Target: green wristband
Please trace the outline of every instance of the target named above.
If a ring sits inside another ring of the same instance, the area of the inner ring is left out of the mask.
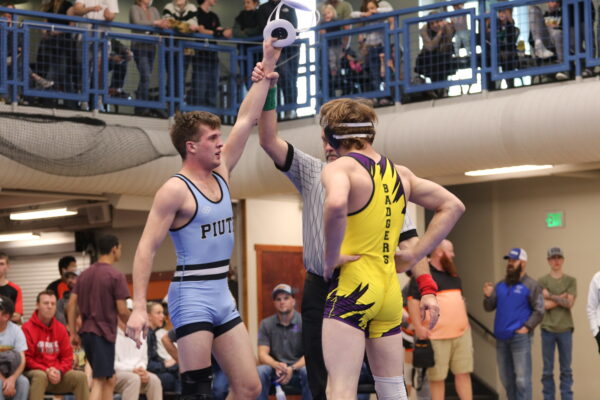
[[[269,89],[265,102],[263,109],[263,111],[268,111],[276,109],[277,105],[277,86],[273,86],[275,87]]]

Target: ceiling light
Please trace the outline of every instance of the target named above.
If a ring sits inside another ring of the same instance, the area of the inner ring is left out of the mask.
[[[4,234],[0,235],[0,242],[18,241],[27,240],[35,240],[40,239],[40,234],[37,234],[29,232],[30,233],[22,233]]]
[[[33,211],[26,212],[10,213],[10,220],[24,220],[41,219],[68,216],[76,215],[78,211],[71,211],[66,208],[61,208],[57,209],[53,209]]]
[[[465,172],[465,175],[470,176],[480,176],[493,175],[513,173],[520,172],[540,170],[553,168],[553,165],[521,165],[519,166],[514,166],[498,168],[482,170],[478,170]]]

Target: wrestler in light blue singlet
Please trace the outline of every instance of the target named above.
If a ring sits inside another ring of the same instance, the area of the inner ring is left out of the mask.
[[[233,222],[233,213],[228,186],[221,176],[213,172],[213,176],[220,188],[221,193],[220,200],[214,202],[205,197],[199,189],[187,178],[180,174],[173,175],[186,183],[196,202],[196,210],[190,221],[180,228],[170,230],[170,235],[176,249],[177,259],[177,268],[169,287],[168,300],[168,310],[178,338],[200,330],[210,330],[217,336],[225,332],[241,322],[234,300],[228,288],[227,277],[234,239]]]

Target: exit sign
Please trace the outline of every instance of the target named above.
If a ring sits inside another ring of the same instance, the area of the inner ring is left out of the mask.
[[[564,212],[560,211],[555,211],[557,212],[548,212],[546,216],[546,226],[549,228],[554,228],[563,227],[565,222]]]

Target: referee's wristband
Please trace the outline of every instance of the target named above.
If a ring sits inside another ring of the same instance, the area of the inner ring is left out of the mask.
[[[263,109],[263,111],[268,111],[276,109],[277,105],[277,86],[273,86],[275,87],[269,89],[265,102]]]

